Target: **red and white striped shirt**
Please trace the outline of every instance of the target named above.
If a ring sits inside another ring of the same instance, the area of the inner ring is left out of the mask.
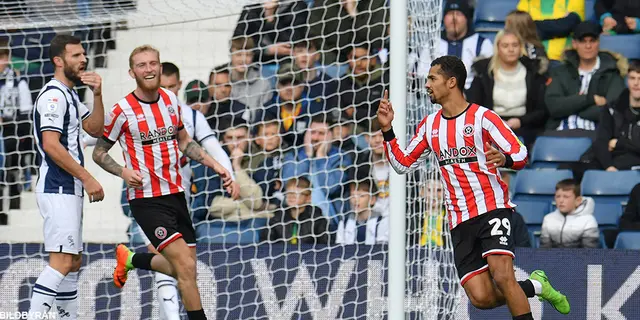
[[[138,189],[127,188],[128,199],[157,197],[176,193],[183,192],[182,182],[183,178],[180,173],[179,161],[180,155],[177,138],[179,130],[183,128],[180,106],[175,95],[166,89],[159,88],[159,100],[152,102],[144,102],[137,98],[133,92],[114,105],[105,120],[104,133],[103,138],[113,143],[118,141],[123,151],[126,167],[140,172],[143,179],[143,187]]]
[[[458,116],[453,118],[444,118],[441,110],[425,117],[419,125],[415,134],[404,151],[398,144],[392,131],[385,132],[385,153],[391,165],[397,173],[402,174],[415,169],[433,151],[438,161],[441,173],[441,179],[445,187],[445,201],[451,229],[465,221],[492,210],[500,208],[512,208],[516,206],[510,201],[507,186],[502,180],[497,169],[488,170],[485,157],[486,141],[496,146],[509,158],[508,163],[512,162],[511,169],[520,170],[527,164],[527,149],[521,143],[513,132],[496,113],[484,107],[471,103],[468,108]]]

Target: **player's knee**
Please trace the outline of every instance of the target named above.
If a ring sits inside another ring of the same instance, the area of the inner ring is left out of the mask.
[[[183,255],[175,265],[176,273],[179,279],[195,279],[196,275],[196,262],[191,256],[187,255]]]
[[[513,271],[499,269],[497,270],[492,271],[492,276],[494,281],[499,288],[502,288],[517,284]]]
[[[62,275],[66,275],[70,272],[74,271],[74,259],[75,255],[68,254],[62,253],[56,253],[50,255],[49,265],[54,269],[61,273]],[[81,259],[80,262],[81,265]],[[78,269],[79,271],[79,266]]]
[[[490,309],[494,308],[496,304],[496,300],[494,296],[489,292],[484,291],[480,292],[469,294],[468,297],[470,301],[473,306],[479,309]]]

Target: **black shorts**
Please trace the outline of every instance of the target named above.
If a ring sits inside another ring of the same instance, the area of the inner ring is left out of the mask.
[[[451,234],[454,251],[454,256],[456,268],[461,281],[461,286],[474,276],[483,272],[488,271],[487,256],[496,254],[503,255],[508,255],[514,258],[514,244],[512,234],[511,222],[513,209],[495,209],[463,222],[451,230]]]
[[[182,237],[190,247],[195,247],[196,243],[196,238],[194,229],[185,198],[184,193],[177,193],[163,196],[150,198],[144,198],[129,200],[130,209],[132,214],[136,221],[151,243],[158,251],[162,251],[167,245]]]

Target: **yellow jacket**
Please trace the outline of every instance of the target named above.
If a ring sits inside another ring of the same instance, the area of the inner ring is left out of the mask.
[[[585,18],[585,0],[520,0],[517,6],[517,10],[525,11],[529,13],[534,20],[557,19],[565,17],[569,13],[574,12],[578,14],[583,21]],[[549,58],[555,60],[561,60],[565,48],[571,45],[571,38],[557,38],[555,39],[547,40],[543,41]]]

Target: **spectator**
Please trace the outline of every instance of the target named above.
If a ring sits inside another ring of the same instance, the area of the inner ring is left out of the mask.
[[[546,61],[548,63],[547,55],[544,47],[538,34],[537,27],[530,14],[524,11],[514,10],[508,14],[505,20],[505,30],[510,30],[516,33],[517,36],[524,41],[524,55],[532,59],[538,59]],[[494,47],[494,53],[496,51]]]
[[[580,163],[572,164],[575,179],[580,180],[586,170],[592,169],[612,171],[627,170],[640,165],[640,63],[636,62],[630,65],[628,80],[629,88],[624,90],[618,98],[601,110],[599,124],[596,130],[596,137],[591,150],[587,151],[583,156]]]
[[[222,183],[218,175],[212,170],[204,166],[201,165],[192,167],[194,179],[191,206],[194,223],[214,217],[209,215],[209,210],[217,211],[217,208],[213,208],[212,204],[214,199],[219,196],[230,197],[222,187]],[[221,141],[226,155],[231,155],[233,150],[238,149],[246,153],[248,147],[249,135],[247,123],[241,118],[230,119],[226,117],[221,124],[224,129]],[[262,195],[256,195],[256,188],[251,188],[250,192],[247,193],[243,199],[254,202],[249,206],[248,201],[246,206],[250,208],[261,208],[261,204],[257,201],[262,199]],[[239,211],[236,219],[245,219],[249,217],[241,215],[247,211]],[[243,170],[246,170],[246,164],[240,163]],[[217,216],[222,217],[222,212]],[[248,197],[247,194],[253,194]]]
[[[342,212],[344,204],[342,200],[344,192],[342,185],[346,180],[347,176],[344,170],[352,164],[348,157],[341,154],[339,149],[331,145],[332,134],[329,128],[333,124],[331,119],[321,114],[313,117],[309,127],[304,136],[304,144],[287,153],[284,158],[282,173],[282,180],[288,180],[295,177],[307,176],[311,178],[312,188],[312,203],[320,207],[325,216],[336,220],[337,213]]]
[[[3,174],[0,178],[0,182],[8,185],[10,209],[20,209],[20,195],[22,187],[22,169],[30,162],[27,158],[32,157],[33,145],[30,115],[33,109],[33,105],[28,84],[25,78],[21,77],[19,72],[11,67],[11,54],[8,42],[0,40],[0,128],[2,132],[4,148],[3,152],[4,158],[4,166],[0,162],[0,169]],[[0,200],[5,198],[0,195]],[[4,192],[1,187],[0,192]]]
[[[210,104],[211,100],[210,99],[207,85],[203,82],[199,80],[193,80],[188,83],[185,89],[185,101],[188,106],[192,109],[198,111],[204,115],[209,112]]]
[[[239,37],[233,39],[230,44],[231,58],[230,72],[231,92],[231,100],[237,101],[242,103],[249,109],[250,113],[244,120],[251,119],[255,112],[263,106],[272,97],[271,86],[268,80],[262,78],[259,69],[253,66],[255,45],[253,39],[249,37]],[[215,85],[211,80],[209,86]]]
[[[203,112],[211,127],[215,130],[219,129],[220,118],[223,117],[240,118],[244,119],[246,121],[250,121],[249,115],[249,111],[245,105],[238,100],[231,98],[232,88],[230,77],[229,65],[225,64],[217,67],[211,71],[209,79],[208,93],[211,98],[211,102],[210,106],[206,112]]]
[[[602,107],[619,96],[625,86],[623,78],[627,74],[628,64],[627,59],[620,55],[599,50],[599,40],[600,30],[599,26],[592,22],[583,22],[574,29],[573,49],[565,51],[565,60],[563,64],[550,70],[550,78],[546,89],[545,100],[549,113],[546,129],[551,130],[572,130],[580,135],[594,136],[594,132]]]
[[[323,55],[322,64],[327,65],[346,61],[350,45],[356,43],[356,39],[367,42],[376,42],[370,47],[377,48],[382,46],[381,40],[384,36],[388,27],[388,7],[385,0],[314,0],[309,17],[309,34],[311,38],[322,39],[319,46]]]
[[[580,187],[577,181],[570,179],[566,179],[558,182],[556,186],[555,199],[557,209],[544,217],[541,231],[540,244],[540,248],[595,248],[599,247],[599,237],[598,224],[593,214],[595,205],[593,199],[588,197],[582,197]]]
[[[255,139],[253,141],[250,146],[250,161],[249,166],[252,178],[256,181],[262,190],[264,199],[268,205],[280,206],[282,199],[280,175],[282,164],[282,152],[288,148],[286,145],[282,145],[282,139],[280,133],[280,122],[276,119],[268,119],[257,124]]]
[[[636,33],[640,32],[640,2],[636,0],[596,0],[594,9],[596,14],[605,33],[616,34],[621,34]]]
[[[619,221],[619,230],[611,229],[606,229],[602,231],[604,236],[607,247],[612,248],[614,247],[618,233],[624,231],[640,231],[640,184],[637,184],[631,191],[628,202]]]
[[[466,67],[468,76],[465,85],[465,90],[470,88],[473,78],[471,71],[471,67],[474,60],[480,57],[489,57],[493,55],[493,48],[491,40],[485,38],[474,32],[472,28],[472,10],[468,5],[467,1],[463,0],[448,0],[444,9],[443,21],[444,27],[438,49],[438,56],[451,55],[456,56],[462,60]],[[417,72],[425,77],[428,72],[428,63],[425,70]],[[421,53],[422,60],[426,58]]]
[[[317,50],[316,41],[312,39],[310,40],[302,40],[295,43],[294,48],[294,62],[297,67],[306,74],[307,87],[307,96],[312,110],[331,110],[337,107],[338,91],[338,81],[332,78],[324,72],[319,64],[320,54]]]
[[[331,129],[333,138],[332,145],[338,148],[342,154],[348,157],[353,162],[355,161],[357,153],[359,152],[357,143],[357,139],[354,134],[355,130],[355,124],[347,114],[343,112],[338,119],[335,124]]]
[[[383,69],[379,63],[375,54],[370,51],[370,44],[365,43],[353,45],[348,55],[350,69],[348,74],[340,80],[339,98],[341,111],[346,113],[349,117],[356,119],[357,125],[369,129],[370,127],[370,121],[376,114],[379,102],[383,93],[389,87],[389,72]]]
[[[541,35],[541,39],[550,39],[544,42],[548,58],[552,60],[561,60],[569,39],[564,34],[568,27],[576,23],[575,17],[571,17],[573,13],[577,14],[581,20],[585,20],[585,0],[520,0],[517,6],[517,10],[528,12],[535,21],[539,21],[553,19],[570,18],[565,20],[559,20],[543,26],[543,30],[551,33],[547,35]]]
[[[281,208],[277,210],[273,218],[269,220],[268,228],[263,229],[261,233],[261,240],[271,242],[286,242],[293,245],[302,244],[325,244],[329,243],[329,237],[327,219],[323,215],[321,209],[311,204],[311,183],[307,178],[303,177],[289,179],[286,184],[286,208]]]
[[[418,211],[418,214],[422,223],[419,225],[418,230],[420,235],[419,242],[420,246],[436,246],[441,247],[444,243],[443,232],[444,228],[446,211],[443,198],[443,186],[441,180],[432,179],[428,179],[425,185],[420,187],[420,198],[425,199],[426,203],[424,213]]]
[[[346,215],[346,218],[340,221],[336,232],[336,244],[361,244],[372,245],[376,244],[387,243],[389,238],[389,216],[384,217],[374,212],[373,208],[376,202],[378,191],[374,182],[370,179],[364,179],[356,180],[349,183],[350,196],[349,200],[351,212]]]
[[[543,74],[547,71],[541,64],[539,60],[533,60],[523,55],[525,48],[517,34],[508,30],[502,30],[496,35],[494,47],[494,55],[490,58],[480,60],[474,63],[472,68],[475,75],[471,86],[467,93],[467,97],[469,101],[486,107],[495,111],[517,135],[524,138],[524,142],[530,147],[533,143],[537,135],[543,131],[546,118],[546,107],[544,103],[544,94],[546,78]]]
[[[292,43],[297,40],[306,37],[307,33],[307,14],[308,16],[307,4],[302,0],[281,1],[279,0],[267,0],[262,2],[262,6],[255,4],[251,4],[244,7],[241,13],[236,27],[233,34],[233,38],[240,37],[251,37],[259,50],[258,58],[256,60],[262,63],[269,63],[280,62],[284,59],[290,57],[292,52]]]
[[[321,110],[311,110],[309,100],[305,98],[306,93],[304,73],[292,64],[284,64],[279,67],[278,74],[277,93],[263,108],[257,112],[253,122],[258,123],[267,119],[278,119],[282,122],[281,130],[282,140],[290,146],[298,146],[302,144],[304,133],[308,126],[310,116]]]
[[[370,133],[363,134],[368,145],[367,149],[355,154],[354,165],[348,169],[348,174],[349,180],[358,180],[371,177],[371,179],[376,185],[378,192],[376,203],[373,209],[375,213],[385,217],[390,215],[389,182],[391,168],[385,157],[383,142],[384,143],[383,135],[376,121]]]
[[[578,14],[573,12],[563,17],[556,19],[550,19],[535,21],[527,11],[515,10],[506,16],[505,29],[516,31],[525,42],[526,54],[529,58],[542,60],[548,62],[548,58],[545,46],[542,41],[548,45],[548,40],[556,38],[565,38],[569,36],[574,28],[582,21]]]
[[[263,200],[263,189],[250,176],[249,165],[252,156],[247,151],[248,144],[246,139],[248,134],[245,126],[240,126],[233,128],[229,128],[225,133],[223,137],[223,148],[230,157],[236,181],[240,187],[240,194],[239,201],[234,200],[230,195],[225,192],[222,195],[223,190],[221,182],[218,176],[208,167],[206,177],[213,177],[208,184],[214,184],[215,190],[220,190],[208,207],[211,217],[220,218],[226,221],[237,221],[260,217],[271,217],[272,215],[266,211],[266,204]]]

